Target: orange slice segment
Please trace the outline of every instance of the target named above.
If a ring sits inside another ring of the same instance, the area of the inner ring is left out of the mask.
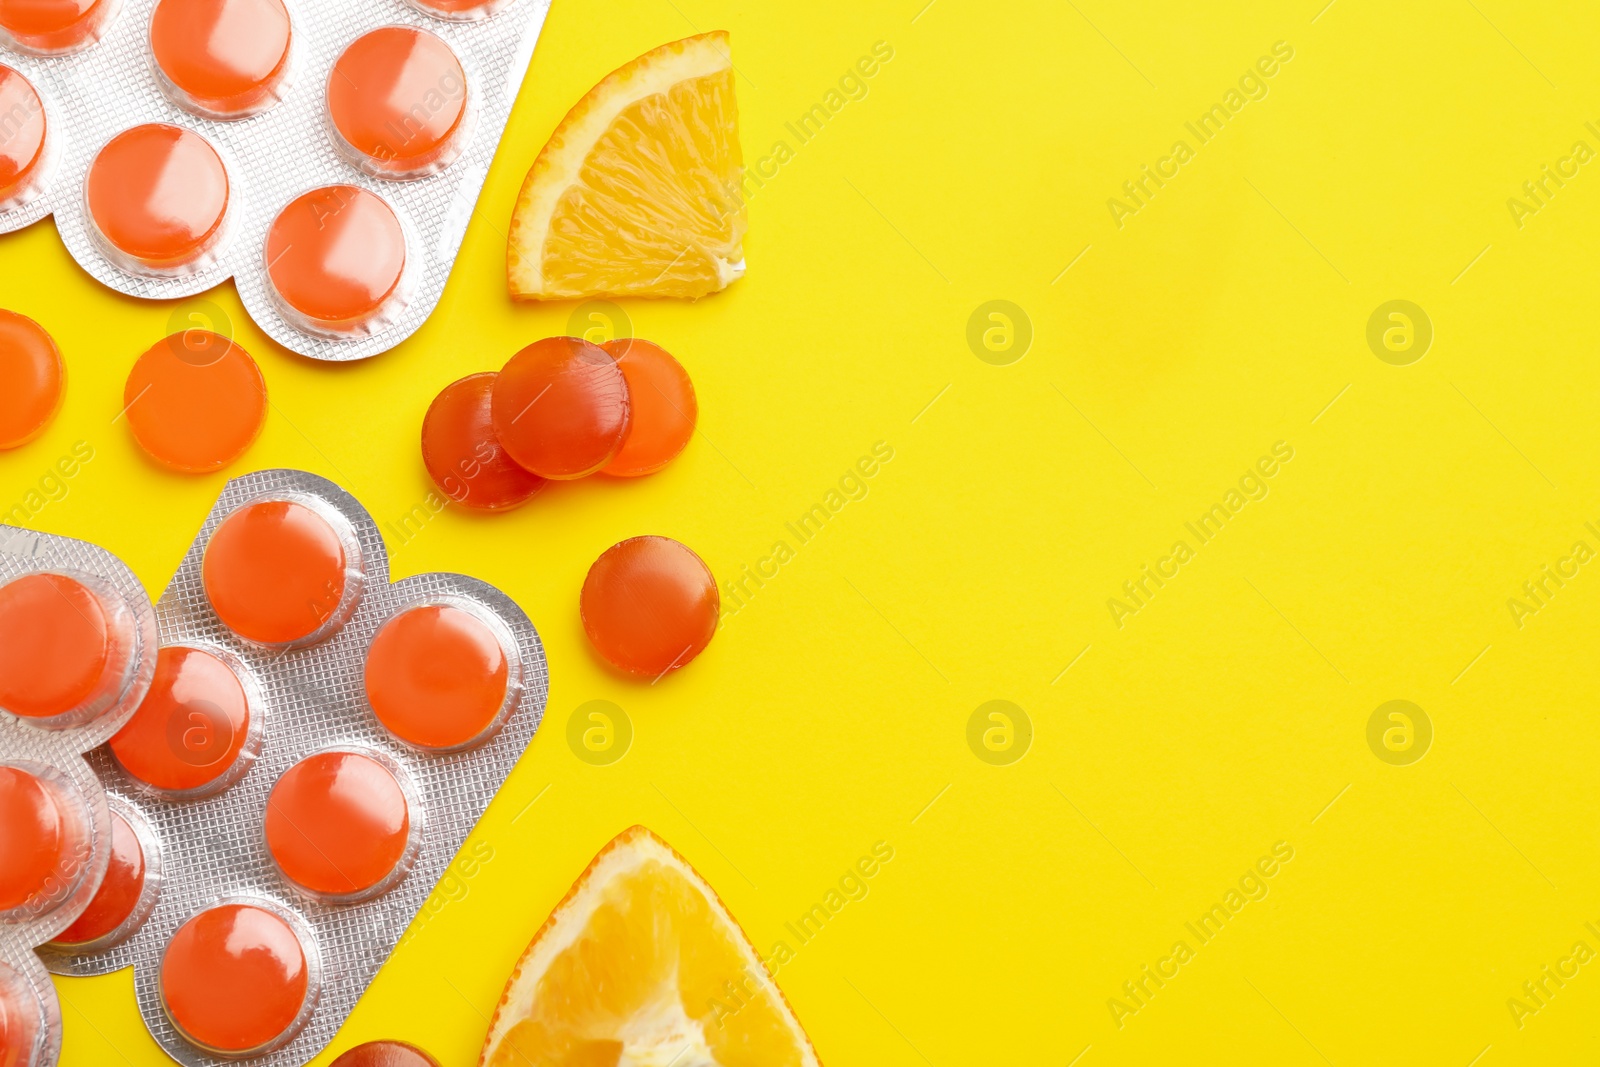
[[[513,212],[507,252],[510,294],[519,299],[564,299],[603,295],[699,297],[722,289],[745,273],[742,240],[747,225],[740,183],[743,177],[728,35],[720,30],[667,44],[629,62],[594,86],[557,127],[528,174]]]
[[[480,1067],[668,1067],[817,1067],[818,1061],[806,1035],[749,942],[713,891],[683,858],[643,826],[634,826],[610,842],[595,858],[541,928],[515,968],[492,1021]]]

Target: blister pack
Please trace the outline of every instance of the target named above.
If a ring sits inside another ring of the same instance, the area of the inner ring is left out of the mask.
[[[0,825],[12,841],[0,885],[0,1036],[22,1050],[19,1067],[54,1064],[60,1041],[59,1011],[45,971],[86,976],[132,966],[141,1016],[162,1049],[187,1066],[244,1061],[272,1067],[298,1067],[327,1044],[425,901],[540,725],[549,681],[538,632],[512,600],[484,582],[456,574],[428,573],[390,584],[384,543],[368,513],[337,485],[305,472],[271,469],[229,482],[163,595],[153,607],[128,569],[107,552],[86,543],[0,526]]]
[[[162,300],[194,295],[232,277],[252,318],[280,344],[315,359],[357,360],[388,350],[418,329],[438,302],[547,13],[550,0],[125,0],[0,0],[0,234],[53,214],[63,242],[81,267],[107,286],[133,296]]]

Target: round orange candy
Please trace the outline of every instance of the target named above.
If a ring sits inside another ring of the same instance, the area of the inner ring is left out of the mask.
[[[150,25],[150,45],[153,59],[169,94],[179,103],[209,118],[238,119],[259,113],[276,103],[289,66],[291,31],[290,17],[281,0],[158,0]]]
[[[143,892],[145,877],[145,856],[137,835],[130,824],[116,811],[111,812],[112,833],[109,866],[99,888],[83,913],[55,939],[59,945],[83,945],[104,938],[124,923],[133,913]]]
[[[101,688],[111,667],[115,629],[98,597],[80,582],[59,573],[32,573],[0,586],[0,707],[26,718],[52,718],[84,706]]]
[[[32,319],[0,308],[0,450],[14,448],[33,440],[49,425],[61,407],[65,377],[65,368],[59,351],[50,335]]]
[[[63,865],[65,844],[69,834],[63,814],[49,787],[35,775],[19,767],[0,765],[0,913],[24,906],[48,890]]]
[[[168,1016],[186,1040],[202,1048],[236,1055],[264,1048],[284,1036],[298,1020],[309,992],[309,969],[305,949],[293,928],[281,917],[261,907],[228,902],[201,911],[179,927],[164,952],[160,969],[160,994]]]
[[[31,192],[36,185],[46,157],[45,149],[47,120],[41,99],[32,84],[25,76],[8,66],[0,65],[0,116],[6,116],[0,123],[0,209],[8,208]]]
[[[517,465],[506,453],[493,432],[491,402],[496,373],[488,372],[468,376],[446,386],[432,402],[424,419],[421,436],[424,463],[433,481],[451,501],[471,509],[506,510],[523,504],[545,486],[547,481]]]
[[[130,429],[141,448],[159,463],[182,473],[214,472],[238,459],[258,437],[265,420],[267,405],[266,386],[258,365],[240,345],[211,331],[195,329],[173,334],[151,346],[134,364],[124,388],[124,408]]]
[[[250,708],[247,694],[237,675],[223,659],[202,649],[169,645],[158,650],[155,675],[147,695],[128,723],[108,742],[113,754],[129,775],[155,788],[176,792],[198,789],[216,781],[234,766],[250,733]]]
[[[401,299],[406,259],[406,240],[397,215],[382,198],[357,186],[335,185],[312,190],[289,202],[268,229],[265,253],[269,284],[283,314],[296,324],[314,331],[350,336],[374,328]]]
[[[347,558],[344,545],[333,525],[306,504],[285,500],[263,500],[244,505],[225,518],[210,538],[202,563],[202,583],[210,604],[225,626],[246,639],[265,644],[288,644],[312,637],[336,616],[345,594]]]
[[[580,614],[588,639],[604,659],[625,672],[654,677],[684,666],[704,649],[714,635],[721,603],[715,579],[700,557],[680,542],[661,536],[640,536],[613,545],[591,566],[580,593]]]
[[[523,468],[548,479],[577,479],[602,469],[619,450],[631,424],[628,384],[612,356],[597,346],[574,337],[551,337],[524,347],[506,364],[493,385],[491,413],[495,435],[512,459]]]
[[[505,650],[491,628],[468,611],[448,605],[422,605],[402,611],[382,625],[369,648],[364,671],[366,696],[380,723],[399,739],[423,748],[452,749],[476,740],[495,720],[504,705],[508,688],[508,662]]]
[[[353,752],[331,751],[308,756],[287,770],[269,793],[265,818],[265,838],[272,858],[288,880],[315,893],[338,896],[360,893],[379,885],[394,872],[405,852],[411,828],[406,796],[392,773],[374,758]]]
[[[61,54],[84,48],[98,40],[116,11],[116,0],[0,0],[0,38],[8,37],[20,50],[45,55]]]
[[[630,428],[622,446],[601,472],[612,476],[633,477],[653,473],[663,468],[684,449],[694,432],[698,413],[696,394],[687,372],[677,360],[654,343],[636,339],[618,339],[601,346],[616,360],[627,382],[631,413]]]
[[[382,1040],[369,1042],[351,1048],[334,1060],[330,1067],[439,1067],[438,1061],[429,1054],[414,1046],[403,1042]]]
[[[163,123],[151,123],[124,130],[102,147],[89,168],[86,180],[86,219],[110,256],[124,267],[168,274],[197,266],[220,243],[230,198],[229,178],[219,154],[202,136],[181,127]]]
[[[34,1067],[39,1050],[40,1008],[38,997],[26,979],[8,964],[0,962],[0,1064],[17,1067]],[[399,1061],[398,1067],[406,1062]]]
[[[467,88],[464,70],[449,45],[432,33],[412,27],[386,25],[353,40],[336,62],[327,82],[327,103],[336,146],[360,168],[384,177],[414,177],[440,170],[459,155],[467,106]]]

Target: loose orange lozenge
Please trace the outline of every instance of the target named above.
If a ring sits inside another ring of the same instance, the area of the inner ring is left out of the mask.
[[[134,913],[144,889],[146,868],[144,851],[132,826],[114,810],[111,814],[112,831],[109,865],[98,890],[83,913],[55,939],[55,944],[68,946],[83,945],[98,941],[117,930]]]
[[[464,377],[445,387],[431,403],[422,426],[421,441],[424,464],[435,484],[449,499],[462,506],[482,510],[508,510],[525,502],[546,486],[546,480],[522,468],[510,458],[494,434],[491,411],[492,393],[497,374],[489,372]]]
[[[697,400],[691,380],[682,365],[665,350],[651,342],[637,339],[618,339],[601,346],[615,358],[627,381],[632,419],[627,436],[617,453],[601,472],[612,476],[635,477],[653,473],[663,468],[683,450],[694,433],[698,412]]]
[[[405,303],[404,281],[407,256],[405,234],[392,208],[379,196],[356,186],[336,185],[310,190],[289,203],[269,227],[264,255],[271,289],[281,313],[292,322],[312,332],[339,337],[375,332],[387,323],[387,317]]]
[[[118,9],[118,0],[0,0],[0,40],[7,40],[21,51],[42,55],[64,54],[88,47],[100,38]]]
[[[90,165],[86,179],[86,220],[103,251],[118,265],[130,271],[166,275],[187,273],[206,266],[223,239],[230,200],[229,174],[215,148],[199,134],[168,123],[148,123],[120,132],[102,147]]]
[[[630,426],[629,386],[612,356],[600,347],[574,337],[554,337],[535,342],[521,350],[506,364],[493,385],[491,414],[495,435],[512,459],[523,468],[548,479],[577,479],[602,469],[619,450]]]
[[[58,348],[49,334],[32,319],[0,308],[0,450],[14,448],[33,440],[48,426],[60,409],[65,384],[65,367]]]
[[[54,884],[66,858],[66,845],[70,835],[66,820],[49,787],[34,774],[16,766],[0,766],[0,913],[21,907],[40,897]]]
[[[265,836],[269,854],[285,876],[296,885],[317,894],[339,897],[361,894],[383,884],[396,870],[407,849],[411,823],[407,797],[393,774],[373,757],[349,751],[327,751],[302,759],[280,777],[269,795],[265,817]]]
[[[225,903],[203,910],[180,926],[165,949],[160,968],[160,995],[167,1015],[185,1039],[201,1048],[233,1055],[268,1049],[287,1036],[300,1018],[311,988],[307,953],[294,929],[279,915],[253,904]]]
[[[25,76],[8,66],[0,65],[0,122],[0,210],[7,210],[29,200],[36,194],[45,169],[46,153],[47,117],[40,97],[32,84]]]
[[[263,644],[291,644],[306,641],[338,620],[347,584],[345,544],[329,521],[305,504],[289,500],[261,500],[242,506],[223,521],[210,538],[202,564],[202,583],[209,601],[222,623],[241,637]]]
[[[656,677],[687,664],[708,645],[716,629],[720,599],[714,576],[697,554],[677,541],[662,536],[640,536],[609,547],[590,568],[580,594],[580,614],[588,638],[601,656],[619,669],[635,674]]]
[[[196,329],[170,335],[149,348],[135,363],[127,379],[123,401],[128,424],[139,446],[158,462],[181,473],[215,472],[237,459],[254,443],[264,424],[267,406],[266,386],[259,367],[240,344],[210,331]]]
[[[438,1061],[429,1054],[411,1044],[395,1041],[381,1040],[368,1042],[348,1050],[335,1059],[329,1067],[439,1067]]]
[[[230,665],[211,651],[183,646],[165,646],[158,651],[155,674],[147,695],[128,723],[108,743],[115,758],[132,777],[158,789],[179,793],[198,790],[219,781],[233,769],[251,734],[251,709],[246,690]]]
[[[463,746],[482,736],[503,710],[508,691],[508,659],[503,645],[488,625],[468,611],[450,605],[423,605],[405,610],[382,625],[369,648],[364,673],[366,696],[379,722],[399,739],[419,747],[446,750]]]
[[[150,48],[163,88],[179,105],[206,117],[223,120],[244,118],[264,111],[279,101],[289,66],[292,22],[282,0],[158,0],[150,25]]]
[[[438,172],[459,156],[465,141],[468,91],[464,70],[450,46],[433,33],[411,27],[386,25],[352,41],[335,63],[327,84],[328,115],[336,148],[356,167],[380,177],[412,178]]]
[[[0,707],[24,718],[46,719],[67,714],[86,705],[105,686],[114,667],[113,647],[119,635],[98,596],[86,586],[65,574],[32,573],[0,586]]]

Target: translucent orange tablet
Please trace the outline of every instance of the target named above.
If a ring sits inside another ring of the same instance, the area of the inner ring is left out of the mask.
[[[381,1040],[368,1042],[348,1050],[335,1059],[329,1067],[439,1067],[438,1061],[429,1054],[414,1046],[403,1042]]]
[[[328,116],[335,147],[357,168],[383,178],[416,178],[441,171],[459,155],[466,142],[468,119],[468,91],[464,69],[448,44],[434,34],[413,27],[387,26],[371,31],[352,42],[335,63],[327,85]]]
[[[524,468],[548,479],[582,478],[603,468],[619,450],[630,425],[629,387],[611,354],[588,342],[574,337],[551,337],[524,347],[506,364],[493,385],[491,414],[495,435],[512,459]]]
[[[412,607],[391,618],[381,627],[368,650],[364,674],[367,699],[380,723],[400,740],[424,748],[447,750],[462,747],[482,737],[500,716],[507,703],[509,670],[506,650],[493,630],[477,616],[459,607],[435,604]]]
[[[196,329],[170,335],[149,348],[135,363],[126,382],[123,400],[128,425],[140,447],[159,463],[182,473],[214,472],[238,459],[256,440],[266,419],[267,399],[265,383],[258,365],[240,345],[216,333]]]
[[[59,351],[49,333],[30,318],[0,308],[0,450],[14,448],[33,440],[49,425],[61,407],[66,370]]]
[[[399,871],[409,843],[411,821],[407,796],[393,773],[375,758],[351,751],[326,751],[305,758],[286,771],[269,793],[265,818],[265,839],[272,859],[288,880],[312,893],[337,898],[347,898],[385,887]]]
[[[87,945],[105,938],[124,924],[135,912],[144,889],[146,869],[144,851],[132,826],[114,810],[111,814],[112,828],[109,865],[100,886],[88,906],[72,924],[55,939],[55,944],[71,946]]]
[[[151,123],[127,129],[102,146],[89,168],[85,184],[86,219],[91,233],[107,257],[128,271],[166,276],[190,273],[209,265],[223,240],[230,199],[228,172],[215,148],[197,133],[166,123]]]
[[[119,7],[119,0],[0,0],[0,39],[24,52],[41,55],[54,55],[73,52],[93,44],[101,37]]]
[[[425,13],[446,21],[475,21],[491,17],[515,0],[407,0],[413,7]]]
[[[261,500],[242,506],[224,519],[209,540],[202,563],[202,583],[209,601],[222,623],[241,637],[267,645],[295,645],[323,637],[343,622],[346,614],[347,555],[345,541],[328,519],[306,504],[290,500]]]
[[[446,386],[432,402],[424,419],[421,436],[424,463],[433,481],[448,498],[464,507],[487,510],[506,510],[524,503],[545,486],[546,480],[520,467],[507,454],[494,434],[491,413],[491,397],[497,374],[490,372],[468,376]]]
[[[265,253],[270,289],[280,313],[292,323],[310,332],[336,338],[376,333],[406,301],[406,236],[392,208],[379,196],[353,185],[334,185],[303,193],[282,210],[268,230]]]
[[[65,861],[70,834],[66,817],[48,785],[37,776],[20,767],[0,765],[0,913],[22,907],[47,894],[56,883]]]
[[[633,477],[653,473],[664,467],[682,451],[694,433],[698,411],[696,395],[686,370],[667,351],[650,342],[637,339],[617,339],[601,346],[615,358],[628,384],[631,415],[629,432],[618,452],[601,471],[612,476]]]
[[[86,706],[106,689],[117,666],[114,646],[120,635],[99,597],[85,585],[63,574],[34,572],[0,586],[0,707],[25,718],[44,719],[65,715]]]
[[[162,88],[175,103],[205,117],[224,120],[245,118],[268,109],[280,100],[290,65],[291,22],[282,0],[158,0],[150,24],[150,47]]]
[[[250,696],[231,664],[210,651],[184,646],[165,646],[158,651],[155,674],[147,695],[130,720],[108,743],[115,758],[130,775],[151,787],[177,793],[192,793],[214,785],[226,785],[237,770],[242,754],[252,759],[256,749],[251,736],[252,712]]]
[[[47,117],[40,97],[32,84],[25,76],[8,66],[0,65],[0,120],[0,210],[8,210],[28,201],[39,192],[46,167]]]
[[[10,1067],[34,1067],[41,1062],[41,1013],[38,995],[23,976],[6,963],[0,961],[0,1063]]]
[[[716,630],[720,599],[714,576],[697,554],[679,542],[662,536],[641,536],[613,545],[591,566],[581,591],[580,613],[587,636],[600,655],[619,669],[635,674],[656,677],[687,664],[707,646]]]
[[[285,919],[267,908],[247,903],[223,903],[200,912],[179,927],[164,952],[160,969],[160,995],[167,1015],[185,1039],[200,1048],[233,1056],[269,1050],[290,1038],[302,1020],[312,988],[309,957],[296,931]]]

